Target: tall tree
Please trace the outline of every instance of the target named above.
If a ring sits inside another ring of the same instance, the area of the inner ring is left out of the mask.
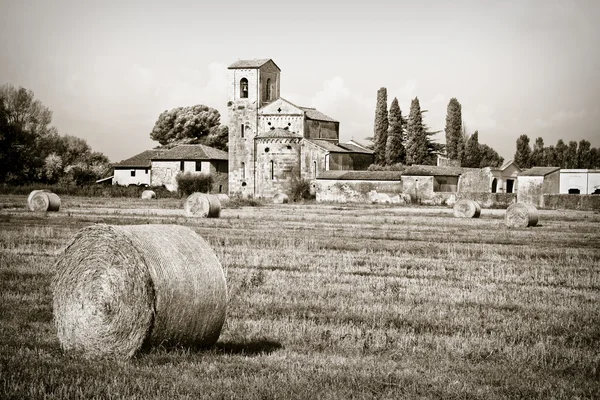
[[[404,164],[406,160],[406,153],[403,142],[404,141],[403,122],[402,114],[396,97],[392,101],[389,112],[389,126],[385,151],[386,164],[389,165],[400,163]]]
[[[456,98],[451,98],[447,108],[445,132],[446,138],[446,149],[448,158],[454,160],[460,160],[462,157],[460,150],[461,137],[463,132],[462,127],[462,116],[461,105]]]
[[[600,169],[600,151],[598,148],[594,147],[590,149],[590,168],[595,169]]]
[[[559,166],[557,162],[556,155],[555,147],[553,145],[546,147],[544,150],[544,165],[550,167],[552,167]]]
[[[386,151],[387,137],[389,124],[387,106],[387,90],[385,87],[381,87],[377,93],[377,100],[375,113],[374,130],[374,141],[375,163],[381,165],[385,165],[386,161]]]
[[[407,164],[420,164],[424,163],[428,156],[428,142],[422,118],[422,114],[419,101],[417,97],[411,101],[410,113],[409,114],[407,126],[406,153],[406,160]]]
[[[543,166],[545,165],[544,142],[542,137],[538,137],[535,142],[533,148],[531,155],[531,166]]]
[[[485,144],[481,144],[479,151],[481,159],[479,166],[480,168],[489,167],[497,167],[501,166],[504,160],[494,149],[489,146]]]
[[[565,167],[563,168],[572,169],[577,168],[577,148],[578,146],[576,141],[570,141],[566,149],[564,160]]]
[[[514,155],[514,161],[519,167],[523,169],[531,167],[531,149],[529,144],[530,140],[527,135],[523,134],[517,139],[516,144],[516,151]]]
[[[50,127],[52,116],[52,111],[39,100],[35,99],[33,91],[20,87],[18,89],[8,83],[0,87],[0,97],[4,102],[7,123],[21,131],[25,131],[37,137],[56,131],[55,128]]]
[[[179,107],[165,111],[159,115],[158,119],[150,134],[151,139],[157,141],[162,145],[185,142],[190,143],[199,143],[208,145],[209,141],[220,144],[227,143],[226,135],[228,131],[220,127],[220,114],[216,109],[203,105],[197,105],[188,107]],[[221,137],[224,135],[225,139],[214,140],[215,135]],[[226,146],[224,147],[217,147],[223,150],[227,150]]]
[[[577,168],[584,169],[588,168],[592,168],[591,165],[591,156],[590,158],[591,143],[586,140],[580,140],[577,151]]]
[[[462,166],[467,167],[475,168],[479,167],[481,161],[480,146],[478,139],[478,131],[475,131],[468,140],[467,142],[464,159],[464,162]]]
[[[559,139],[556,144],[555,149],[556,166],[562,168],[566,168],[567,166],[567,162],[565,158],[567,154],[567,147],[563,140]]]

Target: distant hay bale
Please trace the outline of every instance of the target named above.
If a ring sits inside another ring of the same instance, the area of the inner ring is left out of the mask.
[[[218,340],[225,318],[227,299],[226,281],[222,267],[211,247],[190,228],[176,225],[150,225],[116,226],[98,224],[83,229],[76,234],[56,263],[57,273],[52,283],[54,320],[60,344],[64,350],[82,353],[85,357],[107,356],[124,359],[132,356],[144,346],[210,346]]]
[[[219,199],[221,206],[225,206],[229,204],[230,200],[229,196],[228,195],[223,193],[216,194],[216,196]]]
[[[46,212],[44,211],[54,212],[59,211],[61,203],[59,196],[51,192],[47,191],[40,190],[30,193],[28,200],[28,206],[31,211],[38,212]]]
[[[506,211],[505,219],[505,223],[507,227],[515,228],[519,228],[532,227],[537,225],[538,221],[538,211],[536,207],[532,204],[518,203],[514,203],[509,206]]]
[[[156,194],[154,191],[150,190],[145,190],[142,192],[141,199],[147,200],[150,199],[154,199],[156,198]]]
[[[273,199],[273,203],[276,204],[282,204],[287,203],[289,202],[289,198],[287,194],[283,193],[278,193],[274,195]]]
[[[481,208],[479,204],[475,201],[467,199],[462,199],[455,203],[453,209],[454,216],[458,218],[479,218],[481,213]]]
[[[207,218],[217,218],[220,216],[221,208],[220,200],[214,195],[197,192],[189,195],[184,205],[185,213],[188,216]]]

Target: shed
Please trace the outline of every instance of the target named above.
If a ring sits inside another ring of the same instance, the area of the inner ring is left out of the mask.
[[[600,194],[600,170],[584,169],[560,169],[560,194]]]
[[[559,193],[560,187],[560,167],[535,167],[522,171],[518,176],[518,180],[517,203],[529,203],[539,207],[544,207],[544,194],[554,194]]]

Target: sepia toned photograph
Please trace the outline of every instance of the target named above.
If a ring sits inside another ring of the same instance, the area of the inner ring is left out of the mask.
[[[600,1],[593,0],[444,0],[348,2],[227,2],[175,1],[0,0],[0,399],[313,399],[579,399],[600,399]]]

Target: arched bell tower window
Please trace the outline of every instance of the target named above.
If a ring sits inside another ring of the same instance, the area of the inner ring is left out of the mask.
[[[269,78],[267,79],[266,88],[266,100],[270,101],[271,99],[272,101],[272,90],[271,79]]]
[[[248,98],[248,82],[247,78],[242,78],[240,81],[240,97],[243,98]]]

